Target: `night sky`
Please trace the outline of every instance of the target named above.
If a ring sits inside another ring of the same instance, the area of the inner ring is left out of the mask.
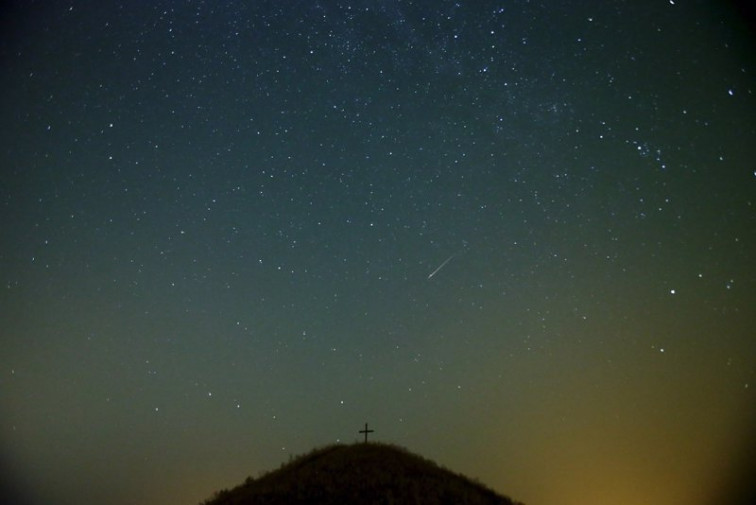
[[[4,3],[0,24],[0,471],[7,504],[191,505],[320,445],[358,441],[365,421],[375,430],[371,439],[400,445],[530,505],[733,504],[756,450],[756,40],[741,11],[720,0],[568,1],[458,0],[50,1]]]

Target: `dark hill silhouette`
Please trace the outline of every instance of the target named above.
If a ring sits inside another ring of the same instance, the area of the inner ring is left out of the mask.
[[[249,478],[242,484],[230,490],[221,490],[201,505],[294,505],[298,504],[337,505],[379,505],[402,504],[425,505],[521,505],[463,476],[440,467],[433,462],[393,445],[373,443],[361,443],[350,445],[332,445],[314,450],[257,479]]]

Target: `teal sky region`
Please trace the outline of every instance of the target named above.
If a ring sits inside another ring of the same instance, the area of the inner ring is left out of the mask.
[[[529,504],[747,504],[756,447],[756,260],[756,51],[752,18],[737,4],[714,0],[572,1],[323,0],[317,1],[54,1],[5,2],[0,13],[0,486],[6,505],[195,503],[321,445],[360,441],[367,421],[377,441],[397,444]]]

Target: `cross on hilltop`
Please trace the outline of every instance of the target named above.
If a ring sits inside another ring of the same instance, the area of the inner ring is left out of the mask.
[[[367,443],[368,439],[368,434],[374,432],[374,430],[370,429],[368,429],[368,423],[365,423],[365,425],[364,429],[359,431],[358,433],[364,434],[364,442]]]

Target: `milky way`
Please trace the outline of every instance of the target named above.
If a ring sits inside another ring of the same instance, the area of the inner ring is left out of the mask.
[[[528,504],[708,504],[739,500],[753,445],[756,356],[756,170],[755,41],[741,12],[715,1],[570,2],[480,1],[159,1],[151,2],[53,2],[2,8],[0,119],[2,247],[0,251],[0,471],[7,503],[193,504],[319,445],[357,442],[367,421],[374,440],[398,444]]]

